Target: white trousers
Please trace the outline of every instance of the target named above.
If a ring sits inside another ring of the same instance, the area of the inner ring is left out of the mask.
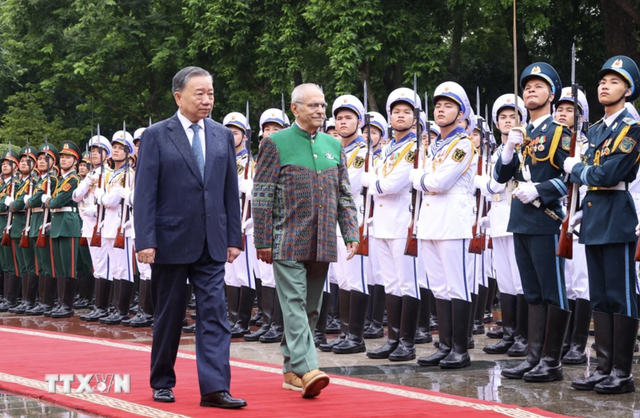
[[[376,240],[376,238],[370,235],[368,239],[369,241],[369,254],[365,261],[367,267],[365,271],[367,277],[367,281],[369,285],[384,285],[383,277],[380,268],[379,258]]]
[[[108,280],[123,280],[133,282],[134,280],[134,270],[135,256],[131,237],[125,237],[125,249],[114,248],[115,239],[107,238],[102,238],[102,247],[107,249],[109,260],[109,269]]]
[[[494,277],[492,254],[493,250],[487,248],[480,254],[475,254],[467,252],[467,263],[469,275],[468,278],[469,287],[472,293],[477,294],[480,285],[487,287],[487,277]]]
[[[514,241],[512,236],[492,237],[493,245],[493,255],[497,282],[500,292],[512,295],[523,294],[522,283],[515,256]]]
[[[418,256],[412,260],[416,271],[418,284],[419,288],[429,289],[429,279],[426,271],[424,258],[424,254],[422,250],[420,245],[418,245]]]
[[[109,256],[108,249],[104,242],[106,241],[103,238],[101,247],[95,247],[89,246],[94,273],[94,277],[99,278],[107,279],[111,280],[110,273]],[[91,238],[88,238],[89,243],[90,242]]]
[[[338,261],[332,264],[335,272],[339,288],[343,290],[360,292],[368,294],[367,287],[367,279],[365,271],[367,260],[368,257],[357,255],[347,261],[348,254],[346,246],[341,237],[338,237],[337,246],[337,255]]]
[[[429,286],[433,293],[435,298],[447,300],[456,299],[471,301],[468,280],[468,271],[467,248],[469,244],[469,240],[465,239],[455,239],[451,240],[420,240],[421,251],[423,252],[426,273],[429,278]]]
[[[150,280],[151,278],[151,268],[150,264],[142,263],[138,260],[138,256],[136,251],[135,250],[135,238],[133,241],[134,252],[136,257],[137,265],[136,263],[140,276],[140,280]]]
[[[246,286],[255,289],[255,281],[252,272],[249,251],[242,251],[238,257],[231,263],[225,263],[225,283],[229,286],[239,287]],[[245,242],[245,250],[248,250],[249,244],[253,243],[252,236],[247,235]]]
[[[419,293],[417,275],[413,257],[404,255],[404,251],[406,243],[406,239],[386,239],[378,238],[376,241],[380,270],[382,274],[386,294],[397,296],[409,296],[419,299]]]
[[[579,298],[580,299],[590,300],[586,254],[585,253],[585,246],[576,240],[573,240],[573,256],[571,260],[565,260],[565,280],[567,295],[568,299],[574,300]]]

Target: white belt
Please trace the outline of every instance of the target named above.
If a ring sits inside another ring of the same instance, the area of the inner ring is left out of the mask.
[[[611,187],[606,187],[590,186],[588,187],[588,191],[618,191],[624,191],[628,190],[628,183],[626,182],[621,182],[616,185],[617,186]]]
[[[447,190],[439,192],[424,192],[425,195],[435,195],[454,194],[467,194],[469,189],[457,186],[454,186]]]
[[[63,208],[59,208],[51,209],[52,213],[71,212],[76,212],[76,208],[74,207],[61,207]]]
[[[32,213],[38,213],[43,212],[43,209],[41,208],[33,208],[31,209]]]

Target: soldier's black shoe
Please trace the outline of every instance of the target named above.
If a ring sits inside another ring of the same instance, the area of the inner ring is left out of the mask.
[[[594,346],[597,358],[597,366],[595,372],[586,378],[574,380],[571,385],[575,390],[593,390],[596,385],[606,379],[611,374],[613,354],[614,338],[613,315],[608,313],[593,311],[593,317],[595,336],[595,341]]]
[[[154,321],[154,317],[152,314],[148,314],[143,312],[139,312],[139,316],[137,316],[130,321],[129,324],[132,327],[136,328],[151,327]]]
[[[421,357],[418,360],[418,365],[427,367],[434,366],[438,366],[442,360],[448,356],[452,348],[452,308],[451,301],[437,298],[435,300],[436,308],[439,320],[439,342],[437,346],[438,350],[437,352],[429,356]]]
[[[196,329],[196,323],[194,323],[191,325],[183,326],[182,331],[186,333],[194,333],[195,335]]]
[[[406,295],[402,297],[401,325],[399,335],[399,343],[397,348],[389,356],[389,361],[407,361],[415,359],[415,337],[419,318],[420,304],[420,300],[410,296]]]
[[[612,367],[611,372],[607,378],[594,386],[594,392],[601,394],[619,394],[631,392],[635,392],[635,387],[633,377],[631,372],[633,363],[633,347],[635,343],[635,338],[638,328],[638,318],[614,313],[613,318],[614,337]]]
[[[504,333],[502,327],[500,327],[495,330],[486,332],[486,334],[487,338],[494,339],[501,339],[504,337]]]
[[[542,354],[542,350],[545,338],[546,325],[547,321],[547,307],[533,304],[528,304],[528,310],[529,350],[526,360],[518,364],[516,367],[503,369],[502,376],[513,379],[522,379],[524,375],[538,365]]]
[[[326,333],[315,330],[313,335],[314,339],[314,345],[315,345],[317,349],[321,344],[327,344]],[[247,336],[245,334],[245,341]]]

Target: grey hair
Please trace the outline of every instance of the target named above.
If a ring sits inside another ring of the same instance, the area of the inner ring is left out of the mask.
[[[291,103],[301,103],[305,102],[307,89],[314,88],[318,90],[322,91],[322,89],[319,85],[312,83],[304,83],[306,84],[301,84],[295,87],[291,94]]]
[[[180,92],[184,89],[190,79],[191,78],[197,76],[205,76],[212,77],[210,73],[206,70],[202,68],[193,66],[189,66],[182,69],[173,77],[172,88],[172,93]]]

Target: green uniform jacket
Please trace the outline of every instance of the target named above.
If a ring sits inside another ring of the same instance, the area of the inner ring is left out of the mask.
[[[80,218],[77,211],[77,203],[72,200],[73,191],[77,188],[80,180],[74,169],[65,177],[60,177],[56,188],[47,204],[48,208],[55,209],[69,207],[73,208],[73,212],[64,212],[52,213],[51,221],[50,236],[54,239],[60,237],[81,237],[81,225]]]
[[[25,212],[26,206],[23,199],[25,195],[27,195],[29,191],[29,185],[32,184],[33,178],[28,178],[23,181],[16,183],[16,189],[17,191],[14,197],[14,201],[11,205],[11,210],[14,212],[13,217],[12,225],[10,233],[12,239],[16,239],[20,238],[24,229],[26,222],[26,214]]]
[[[39,179],[34,188],[34,193],[27,203],[30,208],[44,208],[42,201],[42,195],[46,193],[48,180],[50,176]],[[37,238],[40,232],[40,228],[43,222],[43,212],[39,212],[37,213],[32,213],[31,218],[31,225],[29,233],[30,238]],[[51,177],[52,181],[50,188],[50,191],[54,191],[59,180],[55,177]],[[49,230],[45,231],[45,236],[49,236]],[[48,219],[51,219],[49,215]]]
[[[338,223],[345,243],[358,240],[358,225],[356,208],[351,192],[345,154],[339,141],[325,133],[319,133],[313,137],[295,124],[290,128],[280,131],[262,140],[255,173],[252,206],[252,215],[254,219],[254,239],[256,248],[273,248],[273,260],[290,261],[311,261],[337,262],[337,246],[336,227]]]
[[[8,206],[4,204],[4,200],[7,195],[8,187],[10,182],[0,185],[0,213],[8,213]],[[8,215],[0,215],[0,235],[6,226],[8,219]]]

